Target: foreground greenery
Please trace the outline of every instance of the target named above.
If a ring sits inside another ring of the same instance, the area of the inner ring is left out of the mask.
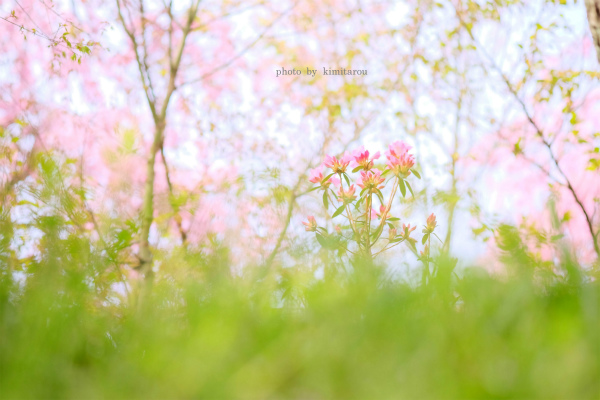
[[[600,399],[600,293],[598,267],[580,267],[564,248],[558,265],[536,261],[513,228],[503,226],[497,231],[506,272],[492,277],[481,268],[454,270],[455,260],[438,256],[430,271],[419,277],[390,278],[385,267],[366,262],[342,261],[335,252],[322,249],[297,258],[312,265],[249,267],[242,275],[232,273],[226,249],[215,244],[210,250],[156,250],[157,273],[151,283],[123,277],[136,225],[104,218],[100,237],[80,227],[89,218],[78,191],[61,183],[61,171],[45,158],[40,171],[41,186],[28,189],[19,202],[6,196],[0,208],[0,398],[220,398],[253,399],[287,398],[308,399],[490,398]],[[323,278],[315,279],[314,268],[322,268]],[[402,261],[391,258],[388,265]]]
[[[117,300],[95,280],[103,266],[93,261],[84,240],[71,237],[46,241],[42,258],[29,266],[27,278],[9,269],[10,264],[3,260],[0,302],[0,393],[2,398],[230,398],[247,399],[290,398],[371,398],[598,398],[600,391],[600,287],[573,266],[549,280],[523,264],[509,269],[508,275],[497,279],[475,269],[453,274],[449,263],[439,262],[435,276],[425,285],[411,285],[387,279],[380,266],[357,264],[342,271],[331,264],[320,281],[298,269],[260,270],[240,277],[230,274],[225,256],[197,257],[192,279],[155,279],[153,286],[133,293],[129,301]]]

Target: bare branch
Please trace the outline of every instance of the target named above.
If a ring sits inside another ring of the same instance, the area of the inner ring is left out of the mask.
[[[534,120],[531,114],[513,86],[507,77],[481,44],[474,36],[470,27],[465,23],[456,7],[455,9],[457,18],[465,29],[478,50],[481,51],[488,60],[492,67],[500,76],[511,94],[519,104],[528,121],[536,132],[536,134],[547,149],[550,157],[557,170],[565,182],[562,185],[568,189],[584,215],[592,240],[596,254],[600,258],[600,247],[598,244],[597,235],[594,230],[592,221],[586,209],[571,183],[568,177],[561,167],[558,160],[553,152],[552,145],[545,137],[541,128]]]
[[[278,16],[264,29],[262,33],[246,46],[237,54],[229,60],[218,66],[212,70],[204,74],[199,77],[189,81],[183,83],[179,86],[182,86],[198,82],[203,80],[213,75],[221,70],[226,68],[236,61],[259,42],[273,27],[276,23],[286,15],[293,10],[297,3],[295,3],[284,12],[283,12]]]
[[[137,40],[134,31],[129,29],[123,15],[121,7],[120,0],[116,0],[118,15],[124,29],[127,35],[131,40],[135,55],[138,68],[142,81],[144,92],[153,116],[154,120],[156,121],[158,117],[156,110],[156,99],[153,97],[146,79],[146,75],[147,71],[144,71],[144,64],[139,53]]]

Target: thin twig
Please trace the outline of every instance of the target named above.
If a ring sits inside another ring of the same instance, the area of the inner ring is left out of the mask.
[[[471,29],[466,24],[455,7],[456,15],[462,25],[466,30],[469,36],[475,44],[477,49],[479,49],[489,61],[492,67],[501,77],[511,94],[519,104],[528,121],[535,130],[537,135],[547,149],[550,157],[557,170],[565,181],[562,185],[568,189],[581,210],[586,220],[587,226],[590,233],[595,251],[598,257],[600,257],[600,248],[597,241],[597,235],[594,231],[593,225],[589,215],[566,174],[560,166],[558,160],[554,154],[551,143],[545,137],[542,130],[534,120],[527,108],[524,102],[520,97],[506,76],[485,49],[474,36]]]

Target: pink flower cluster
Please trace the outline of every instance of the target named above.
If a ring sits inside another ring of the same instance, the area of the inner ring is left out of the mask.
[[[341,185],[339,189],[338,196],[339,200],[344,203],[348,203],[354,201],[356,198],[355,191],[355,187],[356,186],[352,185],[346,190],[345,191]]]
[[[357,179],[356,182],[358,186],[364,189],[382,189],[381,183],[385,182],[385,177],[382,176],[382,172],[374,167],[372,170],[366,171],[362,170],[360,175]]]
[[[320,185],[315,188],[324,189],[323,200],[325,207],[329,208],[330,193],[327,191],[332,182],[338,187],[336,199],[342,204],[336,206],[332,219],[346,212],[345,216],[350,222],[350,227],[360,251],[366,251],[367,255],[372,255],[373,246],[378,240],[384,228],[389,226],[388,235],[388,243],[376,255],[403,241],[416,251],[417,240],[410,235],[416,230],[416,226],[402,224],[401,228],[393,222],[400,220],[390,214],[392,204],[397,187],[401,188],[402,196],[405,196],[408,183],[403,181],[412,173],[418,178],[420,177],[417,171],[412,170],[415,164],[415,157],[409,153],[411,146],[401,141],[396,141],[390,145],[385,153],[386,159],[386,167],[384,171],[375,168],[375,162],[382,155],[378,152],[372,155],[362,146],[351,153],[345,153],[339,158],[327,155],[322,165],[310,172],[309,181]],[[427,219],[423,231],[424,235],[422,241],[424,245],[427,240],[431,241],[430,236],[437,227],[436,214],[431,214]],[[385,176],[388,172],[393,172],[394,188],[387,204],[380,190],[384,188]],[[309,216],[307,221],[303,222],[306,231],[315,232],[322,230],[319,235],[328,235],[326,228],[319,228],[313,216]],[[362,189],[361,198],[355,206],[358,216],[352,212],[348,205],[357,199],[356,186]],[[360,172],[352,184],[346,171],[350,164],[355,172]],[[421,253],[421,260],[428,262],[429,252],[429,244]],[[380,204],[378,210],[372,205],[374,198],[379,198]],[[342,228],[338,224],[334,228],[336,234],[341,235]],[[375,238],[371,241],[364,241],[364,235]],[[364,214],[359,208],[364,200]],[[375,218],[381,220],[376,223],[377,227],[372,226]],[[360,223],[362,229],[355,226]],[[329,169],[325,174],[324,167]],[[343,181],[347,182],[346,188]],[[408,187],[412,194],[412,189]]]
[[[344,173],[350,163],[353,159],[353,156],[346,152],[339,160],[334,156],[325,155],[324,167],[331,168],[334,173]]]
[[[345,174],[349,165],[356,169],[362,170],[356,184],[362,188],[380,188],[379,186],[384,180],[382,171],[374,168],[375,161],[379,159],[381,155],[379,151],[372,155],[362,145],[350,153],[346,151],[341,157],[326,155],[323,164],[316,168],[310,171],[309,178],[310,182],[320,184],[323,188],[327,188],[332,182],[336,186],[340,186],[339,178],[333,177],[324,182],[324,168],[330,169],[332,173],[338,175]],[[403,178],[408,177],[411,173],[410,169],[415,165],[415,159],[413,155],[407,153],[412,147],[401,141],[397,141],[390,144],[389,148],[385,153],[387,159],[386,166],[397,176]]]
[[[352,153],[353,154],[352,167],[361,167],[367,171],[373,168],[375,160],[379,159],[380,155],[380,152],[375,153],[371,158],[369,151],[364,149],[364,146],[361,146]]]
[[[412,147],[401,141],[397,141],[389,145],[389,150],[385,153],[386,155],[388,168],[397,176],[405,178],[411,174],[410,170],[415,164],[415,160],[413,155],[407,153]]]
[[[344,174],[344,179],[348,179],[346,170],[350,164],[356,173],[360,169],[360,174],[355,181],[356,185],[362,189],[376,191],[384,188],[385,173],[374,167],[375,163],[381,156],[380,151],[372,154],[362,146],[351,152],[346,152],[339,157],[326,155],[323,163],[318,167],[310,171],[309,181],[320,185],[320,189],[328,189],[331,184],[338,187],[337,198],[340,202],[347,204],[353,202],[357,198],[355,185],[349,182],[346,190],[340,178]],[[397,141],[390,144],[385,154],[387,159],[386,165],[398,178],[407,178],[411,173],[410,169],[415,165],[414,156],[407,153],[412,147],[401,141]],[[382,204],[378,212],[372,208],[370,212],[372,218],[390,219],[389,210]],[[308,222],[304,222],[307,231],[316,229],[316,223],[313,223],[315,217],[309,217]],[[408,238],[409,233],[416,228],[404,227],[404,235]],[[325,172],[325,167],[331,171]],[[393,236],[397,236],[394,230]],[[428,226],[431,225],[428,219]]]

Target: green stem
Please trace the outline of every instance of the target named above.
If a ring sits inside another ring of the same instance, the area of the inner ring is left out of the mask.
[[[345,207],[347,215],[346,216],[349,221],[350,221],[350,225],[353,231],[355,238],[356,242],[358,243],[360,239],[360,235],[359,235],[354,222],[352,213],[351,212],[348,204],[346,204]],[[340,181],[340,186],[343,191],[343,184],[342,175],[343,174],[339,173],[338,174]]]
[[[371,257],[372,259],[371,246],[371,237],[370,239],[371,231],[371,220],[372,198],[372,189],[369,189],[369,191],[367,199],[367,207],[366,211],[367,225],[366,230],[367,228],[366,234],[367,232],[366,239],[367,240],[366,247],[366,253],[370,259]]]
[[[380,232],[374,240],[374,243],[378,240],[381,235],[383,231],[383,224],[384,224],[390,209],[391,209],[391,205],[396,193],[397,189],[399,185],[399,179],[397,176],[393,187],[391,196],[389,200],[385,210],[382,216],[382,220],[378,229],[381,228]]]

